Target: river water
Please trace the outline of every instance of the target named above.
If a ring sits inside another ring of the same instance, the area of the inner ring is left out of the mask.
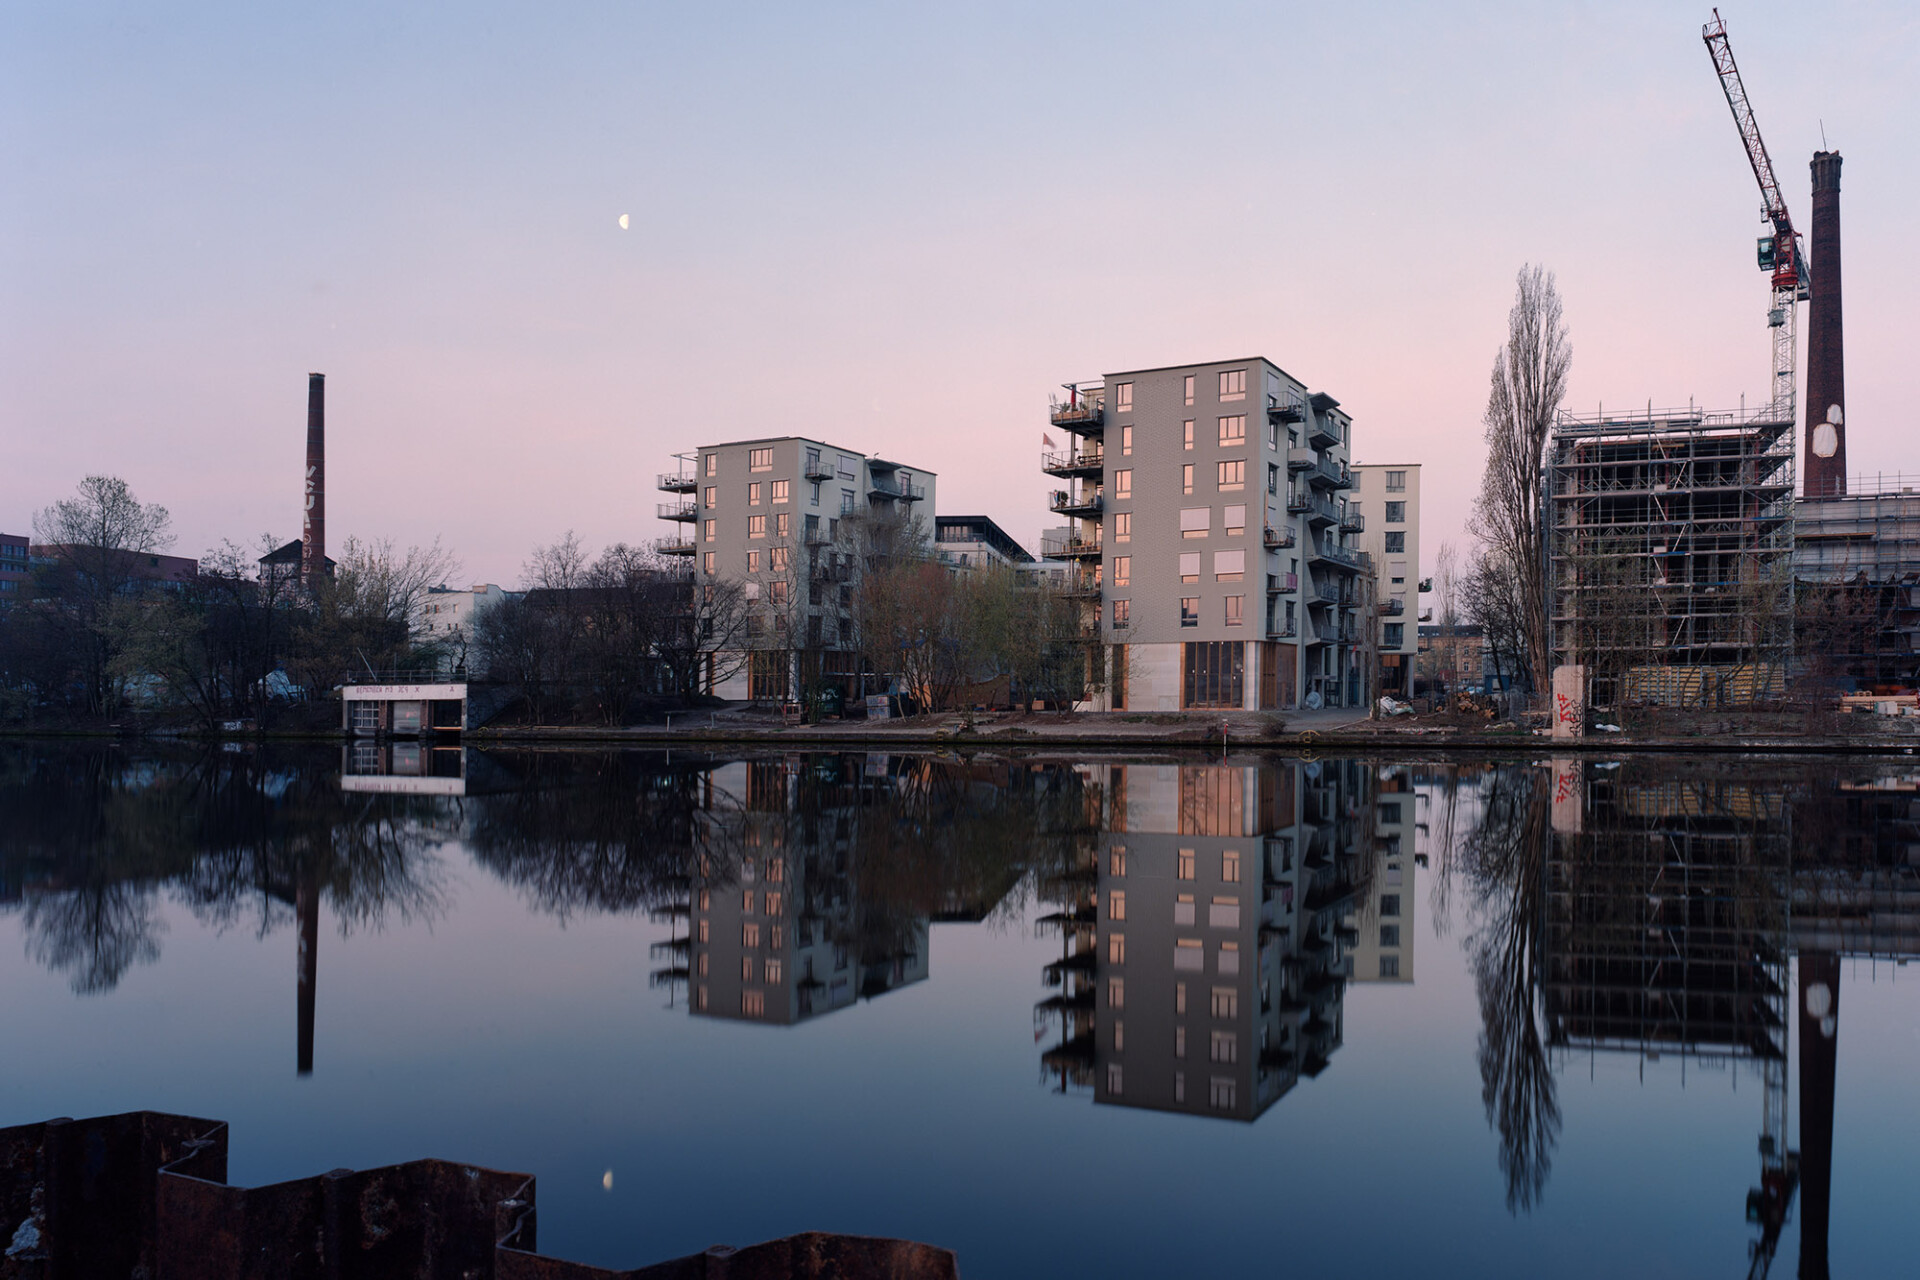
[[[1759,1249],[1779,1274],[1913,1275],[1920,1163],[1920,865],[1920,770],[1863,760],[1469,760],[899,755],[285,748],[211,750],[0,742],[0,1125],[149,1108],[229,1120],[232,1181],[249,1185],[434,1155],[537,1175],[542,1252],[620,1268],[809,1229],[906,1237],[954,1248],[968,1277],[1086,1275],[1708,1276],[1746,1274]]]

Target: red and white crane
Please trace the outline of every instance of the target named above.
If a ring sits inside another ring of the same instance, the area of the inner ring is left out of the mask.
[[[1809,297],[1809,277],[1803,247],[1793,225],[1734,59],[1726,29],[1716,7],[1712,22],[1703,27],[1703,35],[1763,197],[1762,217],[1772,225],[1772,234],[1759,239],[1758,258],[1761,269],[1771,272],[1771,298],[1768,319],[1773,341],[1772,380],[1772,410],[1785,422],[1796,418],[1797,303]]]

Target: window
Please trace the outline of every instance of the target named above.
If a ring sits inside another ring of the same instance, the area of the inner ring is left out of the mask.
[[[772,469],[772,449],[768,447],[749,450],[749,471],[766,471]]]
[[[1243,503],[1225,506],[1223,510],[1223,518],[1224,532],[1229,536],[1236,536],[1244,533],[1246,514],[1246,507]]]
[[[1183,449],[1189,451],[1194,449],[1194,420],[1184,420],[1183,425]]]
[[[789,599],[789,583],[785,580],[776,580],[770,583],[770,602],[776,605],[784,605]]]
[[[783,981],[783,974],[784,964],[782,958],[768,958],[765,962],[765,981],[770,984],[776,984]]]
[[[704,505],[710,508],[717,505],[717,500],[718,490],[717,486],[706,486],[703,493]]]
[[[1218,489],[1222,492],[1244,490],[1245,472],[1245,460],[1223,460],[1217,463]]]
[[[1185,628],[1197,628],[1199,624],[1199,600],[1195,597],[1182,597],[1180,601],[1180,627]]]
[[[1109,874],[1116,877],[1124,877],[1126,873],[1126,849],[1122,847],[1116,847],[1110,851],[1109,862]]]
[[[1183,707],[1188,708],[1205,707],[1238,708],[1244,704],[1244,664],[1246,644],[1237,641],[1189,642],[1183,645]]]
[[[762,991],[742,991],[742,1012],[743,1016],[756,1018],[764,1016],[764,995]]]
[[[777,891],[767,891],[764,895],[763,909],[765,914],[771,916],[778,916],[783,914],[783,895]]]
[[[1176,982],[1175,987],[1175,1013],[1184,1016],[1187,1012],[1187,987],[1185,982]],[[1197,941],[1190,945],[1198,946]]]
[[[783,573],[789,571],[791,550],[786,547],[774,547],[769,552],[769,569],[775,573]],[[757,555],[757,552],[749,552],[750,556]]]
[[[1390,523],[1404,523],[1406,519],[1405,510],[1406,505],[1405,500],[1399,501],[1388,501],[1384,503],[1385,513],[1385,520]]]
[[[751,515],[749,519],[749,538],[765,538],[767,530],[767,520],[765,515]]]
[[[1185,1079],[1184,1072],[1176,1071],[1174,1075],[1174,1099],[1176,1103],[1184,1103],[1186,1099],[1185,1094]]]
[[[751,955],[742,957],[741,964],[741,976],[743,981],[752,981],[754,974],[754,959]]]
[[[743,947],[756,948],[760,945],[760,927],[758,923],[748,922],[742,924],[742,935],[741,942]]]
[[[762,482],[751,482],[749,485],[748,506],[761,506],[762,496]]]
[[[1110,920],[1117,921],[1124,921],[1126,917],[1125,891],[1114,890],[1109,893],[1109,906],[1108,915]]]
[[[771,481],[771,502],[775,504],[786,503],[790,501],[790,481],[782,479]]]
[[[1194,849],[1179,849],[1177,856],[1177,878],[1181,880],[1195,880],[1196,868],[1195,860],[1196,854]]]
[[[1218,956],[1218,972],[1222,975],[1236,975],[1239,971],[1239,948],[1237,942],[1229,942],[1221,944]]]
[[[767,881],[771,883],[779,883],[784,881],[784,858],[776,857],[769,860],[766,875]]]
[[[1384,625],[1383,645],[1392,648],[1404,646],[1404,623],[1388,623]]]
[[[1130,585],[1130,556],[1122,556],[1112,559],[1112,585],[1117,587]]]
[[[791,536],[791,513],[782,512],[775,515],[775,529],[777,537],[786,538]]]
[[[1185,463],[1182,468],[1182,478],[1183,494],[1190,495],[1194,492],[1194,465]]]
[[[717,540],[717,520],[709,519],[703,522],[703,540],[707,542],[713,542]]]
[[[1205,538],[1210,530],[1211,507],[1182,508],[1180,518],[1180,526],[1183,538]]]
[[[1109,962],[1116,964],[1124,963],[1125,955],[1124,935],[1116,932],[1109,935]]]
[[[1380,915],[1384,918],[1398,918],[1400,914],[1400,894],[1382,894],[1380,901]]]
[[[1232,1078],[1211,1077],[1209,1084],[1209,1103],[1212,1108],[1226,1110],[1233,1109],[1236,1104],[1236,1083]]]
[[[1223,852],[1221,878],[1224,883],[1239,883],[1241,879],[1241,857],[1238,851],[1229,850]]]
[[[1212,1016],[1218,1018],[1237,1018],[1238,993],[1236,989],[1231,987],[1212,987],[1210,995],[1210,1011]]]
[[[1230,896],[1215,896],[1209,906],[1209,927],[1235,929],[1239,928],[1239,898]]]
[[[707,454],[704,460],[704,471],[706,476],[711,477],[717,475],[717,466],[718,454]]]
[[[1388,470],[1385,474],[1385,491],[1390,492],[1406,492],[1406,470]]]
[[[1130,499],[1132,495],[1132,471],[1128,469],[1115,471],[1114,483],[1116,499]]]
[[[1200,972],[1204,967],[1204,948],[1200,939],[1177,939],[1173,966],[1175,971]]]
[[[1399,957],[1395,955],[1381,955],[1379,959],[1379,977],[1384,978],[1397,978],[1399,974]]]
[[[821,482],[814,481],[810,483],[810,505],[817,507],[820,503],[821,487]]]
[[[1196,381],[1195,375],[1188,375],[1184,377],[1183,390],[1184,404],[1191,406],[1194,402],[1195,397]]]
[[[702,554],[702,566],[704,574],[713,575],[716,571],[716,552],[709,551]]]
[[[1120,440],[1122,456],[1130,456],[1132,452],[1133,429],[1131,425],[1126,425],[1121,428]]]
[[[1245,551],[1240,549],[1216,551],[1213,556],[1214,580],[1223,582],[1244,580]]]
[[[1213,1030],[1210,1034],[1210,1061],[1229,1064],[1237,1062],[1237,1034],[1229,1031]]]
[[[1398,925],[1383,925],[1380,929],[1380,947],[1398,947],[1400,943],[1400,930]]]
[[[1107,1088],[1110,1095],[1119,1095],[1123,1093],[1123,1073],[1121,1063],[1108,1063],[1107,1078]]]
[[[1224,597],[1224,625],[1231,627],[1237,627],[1243,625],[1244,615],[1244,596],[1235,596]]]
[[[1112,627],[1118,629],[1127,628],[1130,624],[1130,600],[1120,599],[1112,602]]]
[[[1112,1049],[1117,1052],[1124,1051],[1124,1024],[1117,1020],[1113,1024],[1113,1032]]]
[[[840,513],[846,516],[855,512],[855,491],[843,489],[841,493]]]
[[[1179,557],[1180,580],[1184,584],[1197,584],[1199,580],[1201,553],[1182,553]]]
[[[1184,1025],[1177,1025],[1175,1029],[1174,1048],[1174,1054],[1176,1058],[1184,1058],[1186,1054],[1186,1029]]]
[[[1221,371],[1218,376],[1219,390],[1219,399],[1223,401],[1243,400],[1245,398],[1246,370],[1237,370]]]
[[[703,952],[698,955],[696,963],[696,971],[698,976],[705,977],[709,976],[710,970],[710,957],[707,953]]]
[[[1117,384],[1115,388],[1115,406],[1116,412],[1129,412],[1133,406],[1133,384],[1129,382]]]
[[[1218,417],[1218,443],[1222,446],[1243,445],[1246,437],[1245,425],[1246,421],[1245,414]]]
[[[710,941],[710,921],[703,919],[698,922],[697,939],[700,943],[705,944]]]
[[[750,574],[759,572],[761,568],[761,552],[757,550],[748,550],[747,555],[747,570]]]
[[[1126,542],[1130,540],[1131,530],[1131,512],[1118,512],[1113,515],[1114,541],[1119,542]]]
[[[1110,1009],[1118,1010],[1124,1008],[1125,1000],[1124,978],[1115,976],[1108,979],[1107,990],[1107,1002]]]
[[[1404,531],[1389,531],[1384,534],[1385,543],[1384,548],[1385,553],[1405,553],[1405,541],[1406,535]]]
[[[1278,487],[1279,467],[1275,464],[1268,464],[1267,471],[1268,475],[1267,484],[1267,494],[1272,495],[1277,495]]]
[[[1195,898],[1193,894],[1188,893],[1177,895],[1174,911],[1174,922],[1176,926],[1192,927],[1196,921]]]

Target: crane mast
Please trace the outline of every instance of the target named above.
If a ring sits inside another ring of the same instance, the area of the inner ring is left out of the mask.
[[[1795,230],[1735,62],[1726,28],[1716,8],[1711,22],[1703,27],[1703,35],[1763,198],[1762,217],[1772,224],[1772,235],[1760,238],[1758,256],[1760,268],[1771,272],[1771,297],[1768,320],[1772,335],[1772,412],[1783,420],[1794,421],[1796,414],[1797,303],[1809,295],[1809,278],[1802,246]]]

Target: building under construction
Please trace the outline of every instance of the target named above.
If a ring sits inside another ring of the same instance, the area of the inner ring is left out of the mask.
[[[1738,702],[1780,695],[1792,639],[1795,453],[1794,418],[1770,406],[1759,410],[1712,414],[1693,408],[1626,415],[1562,416],[1553,432],[1548,461],[1550,624],[1554,664],[1585,664],[1595,682],[1593,698],[1688,704]]]

